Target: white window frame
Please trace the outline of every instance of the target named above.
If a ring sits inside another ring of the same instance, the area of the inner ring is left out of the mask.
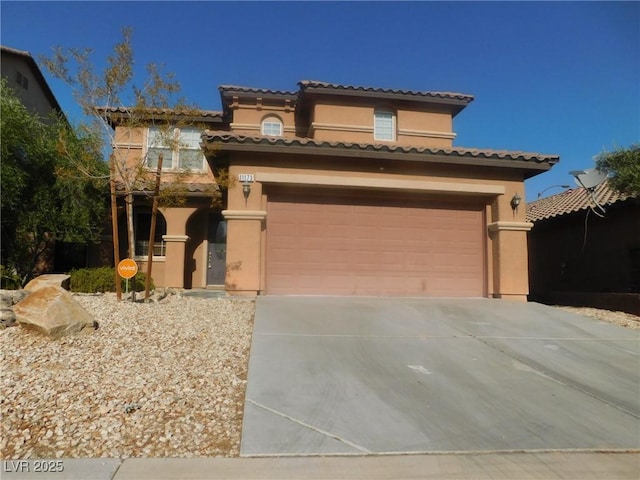
[[[261,135],[268,136],[279,137],[283,136],[283,123],[278,117],[270,116],[264,119],[261,123]]]
[[[394,112],[389,110],[374,110],[374,140],[383,141],[396,141],[396,116]],[[390,120],[391,125],[387,124]]]
[[[151,144],[159,135],[154,134],[154,132],[160,132],[160,127],[148,127],[147,134],[147,143],[145,163],[146,168],[153,170],[157,169],[157,158],[150,159],[149,154],[153,149],[172,150],[171,161],[170,167],[168,165],[167,158],[163,159],[163,170],[174,171],[183,171],[188,170],[200,173],[206,171],[206,160],[198,142],[197,147],[194,147],[184,140],[183,134],[187,134],[196,132],[200,138],[201,130],[194,127],[173,127],[173,138],[172,142],[175,142],[174,149],[169,146]],[[199,168],[183,168],[180,161],[180,152],[197,152],[199,153],[201,161]]]

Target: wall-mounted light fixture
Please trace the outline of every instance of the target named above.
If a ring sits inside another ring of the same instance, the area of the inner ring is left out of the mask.
[[[515,193],[510,202],[511,207],[514,212],[517,211],[522,199],[521,198],[518,194],[519,193]]]
[[[246,202],[251,192],[251,182],[247,181],[244,181],[242,184],[242,192]]]

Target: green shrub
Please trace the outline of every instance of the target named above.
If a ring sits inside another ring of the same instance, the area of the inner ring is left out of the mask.
[[[75,269],[69,272],[71,279],[71,291],[75,292],[88,293],[115,292],[115,283],[114,279],[115,271],[113,267],[99,267],[97,268],[91,268]],[[144,291],[145,285],[146,274],[139,272],[134,279],[129,280],[129,291],[134,290],[134,281],[135,279],[135,291]],[[122,292],[125,292],[125,280],[121,279]],[[150,288],[155,289],[152,279]]]
[[[21,280],[19,276],[14,272],[9,269],[3,265],[0,265],[0,288],[10,290],[20,289],[21,285]]]

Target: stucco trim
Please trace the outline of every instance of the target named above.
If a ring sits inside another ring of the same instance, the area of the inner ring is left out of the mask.
[[[533,227],[533,223],[527,222],[498,221],[490,224],[488,226],[489,231],[530,231]]]
[[[182,242],[184,243],[188,241],[190,237],[187,235],[164,235],[163,234],[162,239],[167,242]]]
[[[324,130],[325,131],[333,131],[352,132],[369,133],[373,133],[374,130],[372,126],[371,127],[358,125],[336,124],[316,122],[312,122],[309,128],[309,134],[312,135],[316,131]]]
[[[223,217],[227,220],[264,220],[268,212],[260,210],[223,210],[222,213]]]
[[[394,190],[406,190],[461,194],[500,195],[505,194],[505,187],[501,185],[471,184],[450,182],[441,182],[379,178],[351,177],[345,177],[299,174],[274,173],[266,172],[259,172],[255,174],[256,181],[264,183],[296,184],[305,185],[342,186]]]
[[[450,139],[454,139],[457,135],[456,133],[452,132],[428,131],[424,130],[402,129],[398,129],[398,135],[414,136],[418,137],[437,138]]]

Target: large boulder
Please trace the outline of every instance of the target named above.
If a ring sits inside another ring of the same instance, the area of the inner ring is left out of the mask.
[[[25,298],[13,307],[18,324],[24,327],[38,331],[54,339],[68,335],[83,332],[90,332],[97,328],[97,324],[89,313],[78,303],[74,299],[72,295],[58,284],[51,284],[47,285],[40,285]]]
[[[24,288],[25,291],[31,292],[39,289],[43,287],[51,286],[55,286],[63,288],[65,290],[70,290],[70,276],[65,274],[45,274],[37,277],[31,280]]]

